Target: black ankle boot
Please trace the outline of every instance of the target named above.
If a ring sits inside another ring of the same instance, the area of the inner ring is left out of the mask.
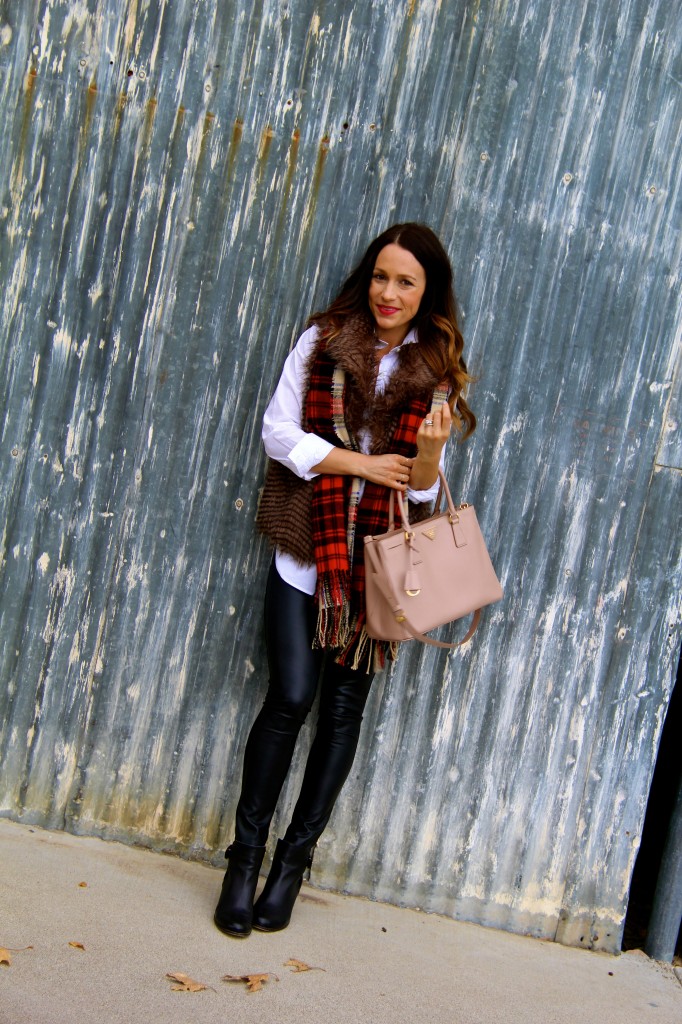
[[[311,868],[314,846],[298,847],[280,839],[277,844],[270,871],[265,886],[254,907],[253,918],[253,928],[262,931],[271,932],[285,929],[289,924],[294,904],[300,890],[305,870]]]
[[[254,847],[235,841],[225,853],[229,865],[224,877],[221,893],[214,915],[214,922],[220,931],[228,935],[241,938],[248,936],[252,929],[253,903],[260,870],[266,846]]]

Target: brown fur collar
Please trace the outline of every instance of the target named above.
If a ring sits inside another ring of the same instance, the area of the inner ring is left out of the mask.
[[[321,338],[311,356],[311,365],[321,347],[347,373],[344,401],[345,422],[355,436],[363,429],[368,430],[372,438],[371,451],[374,455],[390,451],[390,443],[398,417],[404,406],[413,399],[428,395],[440,382],[423,357],[418,342],[401,345],[398,351],[398,366],[390,378],[383,394],[375,394],[375,388],[378,365],[376,357],[376,337],[374,323],[369,315],[359,314],[347,319],[338,334],[328,342]]]

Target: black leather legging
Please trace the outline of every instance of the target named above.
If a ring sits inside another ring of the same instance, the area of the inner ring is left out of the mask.
[[[264,846],[276,804],[291,763],[299,731],[313,704],[321,676],[320,706],[315,735],[308,757],[300,794],[284,838],[287,842],[302,846],[312,845],[320,836],[328,822],[335,802],[350,771],[356,751],[364,708],[372,680],[371,674],[338,665],[331,656],[311,647],[316,621],[316,610],[313,598],[295,589],[281,579],[273,562],[267,584],[265,604],[265,624],[270,680],[264,704],[253,725],[246,745],[241,793],[236,814],[236,840],[251,845]]]

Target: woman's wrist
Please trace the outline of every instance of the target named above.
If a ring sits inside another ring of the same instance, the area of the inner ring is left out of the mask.
[[[432,455],[427,455],[419,451],[412,465],[409,483],[410,488],[414,490],[427,490],[435,483],[438,478],[439,467],[440,463],[440,453]]]
[[[344,448],[334,447],[323,460],[313,467],[312,471],[316,473],[327,473],[344,475],[365,476],[367,460],[371,457],[359,452],[352,451]]]

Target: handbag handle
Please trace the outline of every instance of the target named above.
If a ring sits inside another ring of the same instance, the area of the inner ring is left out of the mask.
[[[408,505],[403,497],[402,492],[391,489],[389,504],[389,532],[395,528],[395,516],[394,511],[395,497],[397,494],[398,507],[402,525],[405,532],[409,533],[411,529],[408,514]],[[438,472],[439,476],[439,488],[434,508],[434,514],[438,512],[440,508],[443,495],[445,495],[448,509],[453,518],[456,516],[456,510],[447,481],[442,469],[439,468]]]

